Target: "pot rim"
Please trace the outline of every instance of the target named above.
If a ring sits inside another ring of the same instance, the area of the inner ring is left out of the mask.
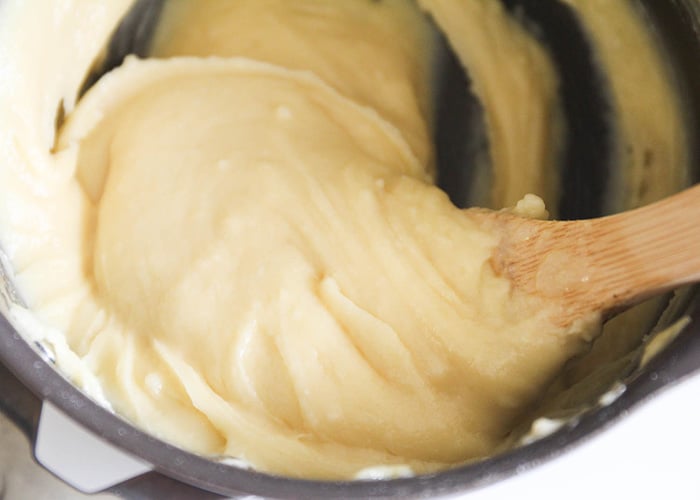
[[[248,494],[280,498],[290,497],[317,498],[341,497],[346,498],[418,497],[437,496],[468,492],[521,473],[556,458],[619,421],[636,406],[662,389],[674,385],[700,368],[700,304],[695,304],[691,313],[691,322],[670,345],[630,380],[626,382],[626,391],[611,404],[594,408],[571,420],[553,433],[526,445],[522,445],[488,458],[439,472],[406,478],[375,480],[328,481],[287,478],[225,464],[186,451],[153,437],[96,403],[70,382],[15,330],[4,317],[0,315],[0,362],[7,366],[27,388],[43,401],[49,401],[76,422],[113,445],[153,465],[155,471],[171,478],[210,492],[226,495]]]

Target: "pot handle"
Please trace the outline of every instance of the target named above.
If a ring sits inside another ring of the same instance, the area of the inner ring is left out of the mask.
[[[34,456],[39,463],[63,481],[84,493],[97,493],[153,470],[152,465],[122,450],[79,424],[49,401],[43,401],[34,443]]]
[[[0,411],[8,417],[31,442],[35,444],[42,413],[43,402],[29,390],[15,377],[13,373],[0,362]],[[151,500],[155,498],[166,498],[174,500],[215,500],[225,498],[218,495],[207,493],[171,479],[155,472],[150,471],[104,490],[127,500]],[[51,421],[56,417],[54,408],[49,404],[44,408],[43,417],[45,426],[47,415]],[[67,454],[61,454],[64,460]]]
[[[38,462],[68,484],[83,492],[89,493],[108,492],[129,500],[149,500],[165,498],[172,500],[212,500],[225,498],[220,496],[197,489],[161,475],[154,471],[152,465],[119,449],[82,427],[49,402],[45,401],[42,405],[34,448],[35,456]]]

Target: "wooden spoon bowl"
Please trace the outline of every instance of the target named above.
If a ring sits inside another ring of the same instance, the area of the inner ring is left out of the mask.
[[[567,326],[591,313],[599,312],[606,318],[649,297],[665,292],[682,285],[700,281],[700,184],[678,194],[644,207],[610,216],[580,221],[545,221],[522,218],[505,212],[483,216],[484,224],[501,235],[500,245],[495,249],[491,262],[494,270],[510,280],[515,288],[560,304],[554,324]]]

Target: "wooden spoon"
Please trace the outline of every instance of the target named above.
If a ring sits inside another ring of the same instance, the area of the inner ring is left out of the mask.
[[[484,222],[501,235],[501,241],[490,260],[496,272],[507,277],[515,287],[533,295],[559,303],[553,322],[561,326],[567,326],[591,313],[600,312],[604,319],[647,298],[685,284],[700,281],[700,184],[678,194],[641,208],[602,218],[577,221],[543,221],[523,218],[503,212],[484,217]]]

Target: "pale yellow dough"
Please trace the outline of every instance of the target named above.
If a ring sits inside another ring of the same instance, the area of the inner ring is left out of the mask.
[[[432,145],[432,83],[435,66],[440,63],[434,57],[436,36],[426,19],[411,1],[403,0],[293,0],[169,0],[165,6],[160,26],[156,32],[149,56],[156,57],[192,56],[245,57],[282,66],[286,68],[310,71],[356,103],[370,107],[399,129],[421,163],[433,174],[434,168]]]
[[[399,133],[372,111],[341,96],[316,77],[244,59],[175,59],[168,61],[132,61],[102,80],[84,99],[61,131],[59,150],[80,143],[78,168],[109,173],[97,208],[92,257],[97,299],[109,313],[108,323],[87,331],[91,342],[88,352],[115,408],[162,436],[205,453],[240,456],[272,472],[317,477],[346,477],[371,464],[410,464],[416,471],[430,470],[492,451],[539,388],[579,346],[578,339],[551,329],[540,309],[511,294],[508,282],[493,275],[488,260],[496,241],[450,203],[445,194],[424,180],[424,172]],[[193,434],[163,432],[161,407],[171,407],[169,420],[184,418]],[[522,363],[536,354],[540,363]],[[158,391],[143,383],[157,380]],[[91,315],[75,319],[90,325]],[[124,354],[134,358],[125,366]]]
[[[58,352],[56,364],[84,388],[95,378],[114,410],[158,437],[207,456],[241,458],[263,471],[298,477],[345,479],[375,465],[406,465],[416,472],[434,471],[495,452],[569,358],[583,350],[585,334],[551,327],[546,306],[514,291],[488,264],[497,240],[466,211],[458,210],[433,183],[431,88],[432,35],[414,3],[407,1],[274,0],[169,2],[165,27],[156,37],[153,60],[132,59],[102,79],[74,106],[82,78],[129,2],[39,1],[41,17],[17,0],[0,2],[0,57],[9,75],[0,86],[0,151],[0,243],[12,263],[22,295],[39,320],[65,335],[42,338]],[[489,1],[464,1],[453,20],[470,12],[490,21],[507,40],[500,64],[508,64],[509,54],[520,54],[544,70],[521,91],[542,105],[545,114],[510,122],[503,104],[531,65],[521,63],[501,87],[491,87],[497,70],[462,44],[486,42],[482,31],[462,42],[446,16],[442,21],[465,64],[477,69],[475,93],[485,99],[497,162],[494,199],[515,204],[527,178],[539,195],[555,197],[558,129],[556,83],[546,52],[501,9],[488,9]],[[514,209],[527,216],[544,216],[542,201],[530,195]],[[421,3],[440,21],[456,4],[425,0]],[[61,101],[68,117],[56,138],[53,129]],[[529,141],[534,146],[518,174],[518,150]],[[43,75],[45,60],[58,75],[54,80]],[[85,38],[70,36],[86,25]],[[530,176],[539,161],[544,174]]]

